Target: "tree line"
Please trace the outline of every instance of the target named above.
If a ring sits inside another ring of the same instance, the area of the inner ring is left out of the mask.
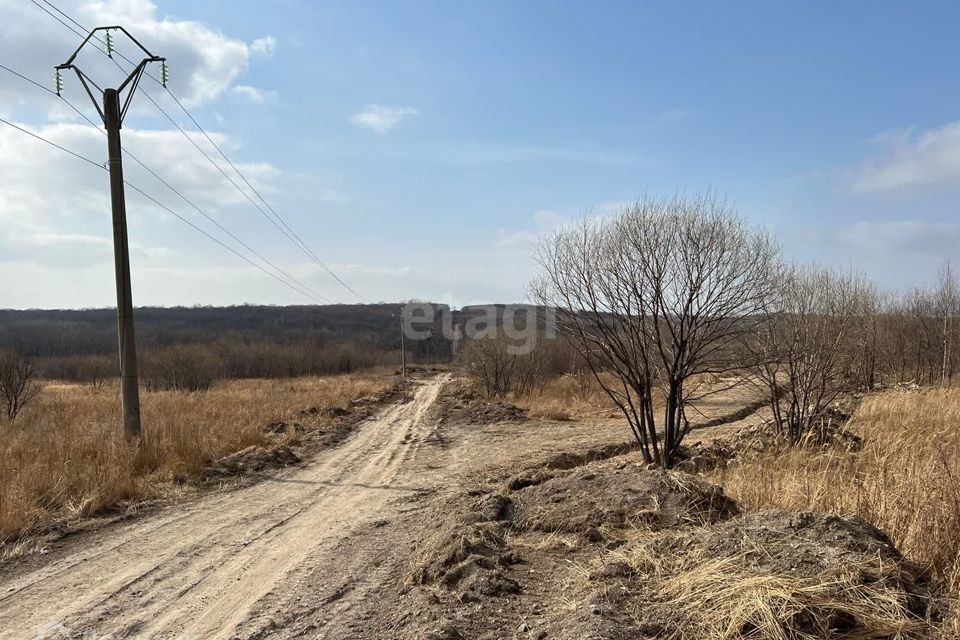
[[[842,393],[902,383],[949,385],[953,380],[960,358],[954,346],[959,328],[960,290],[954,270],[945,262],[935,285],[900,293],[883,290],[860,273],[786,261],[778,243],[770,234],[747,224],[727,202],[711,194],[663,199],[643,198],[609,217],[581,219],[544,238],[535,255],[540,271],[531,286],[531,296],[542,308],[556,311],[557,332],[576,357],[549,358],[550,348],[538,348],[526,356],[509,352],[509,340],[496,329],[468,344],[462,351],[463,368],[491,395],[521,392],[545,377],[546,363],[562,361],[589,372],[626,418],[645,461],[670,467],[691,427],[688,411],[709,390],[700,382],[706,377],[725,377],[755,386],[767,396],[775,429],[795,443],[809,437],[829,423],[831,406]]]

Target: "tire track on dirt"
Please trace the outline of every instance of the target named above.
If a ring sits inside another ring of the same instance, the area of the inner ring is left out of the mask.
[[[388,512],[396,495],[413,493],[421,487],[391,487],[430,429],[424,418],[448,377],[442,376],[424,383],[409,403],[392,406],[362,425],[342,446],[323,454],[306,467],[279,474],[274,478],[235,492],[200,499],[186,513],[156,524],[169,515],[162,514],[123,527],[124,542],[107,547],[79,549],[56,567],[40,569],[14,580],[11,593],[0,600],[0,639],[34,638],[46,624],[62,624],[74,632],[157,638],[233,638],[242,626],[246,637],[256,637],[264,627],[259,618],[270,617],[257,604],[272,594],[289,592],[288,578],[301,566],[332,562],[336,544],[357,528]]]

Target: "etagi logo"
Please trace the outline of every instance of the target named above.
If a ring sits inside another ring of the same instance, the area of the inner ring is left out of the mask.
[[[556,309],[524,305],[477,305],[461,311],[462,320],[455,325],[449,306],[412,302],[404,305],[401,310],[402,330],[406,338],[413,341],[428,339],[436,335],[437,323],[443,337],[455,344],[462,340],[474,340],[486,338],[503,338],[507,344],[507,352],[513,355],[527,355],[535,350],[539,341],[557,337]]]

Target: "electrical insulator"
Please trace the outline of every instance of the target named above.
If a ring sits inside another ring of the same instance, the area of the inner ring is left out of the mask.
[[[166,61],[161,61],[160,78],[162,86],[166,88],[169,77],[168,69]]]
[[[112,36],[110,31],[106,31],[105,37],[105,41],[107,52],[108,57],[112,58],[112,54],[114,50]]]
[[[63,84],[61,75],[59,70],[56,70],[54,79],[55,83],[55,89],[58,96],[60,96],[63,88]]]

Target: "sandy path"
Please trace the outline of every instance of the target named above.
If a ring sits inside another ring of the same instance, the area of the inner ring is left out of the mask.
[[[343,595],[376,592],[381,585],[375,547],[365,552],[359,578],[347,575],[337,557],[348,555],[343,547],[358,528],[372,529],[403,513],[405,504],[431,488],[425,473],[404,473],[405,464],[434,432],[426,414],[448,377],[443,376],[424,382],[411,402],[393,406],[362,425],[354,436],[337,449],[322,454],[306,467],[294,469],[242,490],[206,497],[190,504],[120,526],[93,544],[80,545],[46,565],[4,581],[0,595],[0,639],[36,638],[46,628],[48,638],[71,637],[100,638],[110,633],[115,638],[254,638],[279,635],[328,637],[318,610],[343,611],[352,599]],[[313,620],[307,628],[287,628],[308,618]]]
[[[89,537],[69,540],[43,561],[8,567],[0,577],[0,639],[79,638],[86,640],[176,640],[316,638],[326,640],[407,638],[416,625],[401,631],[395,623],[402,618],[416,619],[424,607],[399,588],[409,568],[415,542],[435,532],[440,524],[427,519],[431,506],[478,480],[492,478],[557,454],[626,441],[630,434],[622,419],[600,419],[577,422],[530,421],[521,423],[465,424],[444,422],[438,396],[451,377],[444,375],[423,382],[410,403],[394,405],[360,425],[354,435],[337,448],[321,453],[305,467],[289,469],[247,488],[203,497],[124,524],[108,526]],[[724,415],[750,401],[738,393],[715,400],[707,416]],[[720,428],[696,432],[697,440],[724,429]]]

